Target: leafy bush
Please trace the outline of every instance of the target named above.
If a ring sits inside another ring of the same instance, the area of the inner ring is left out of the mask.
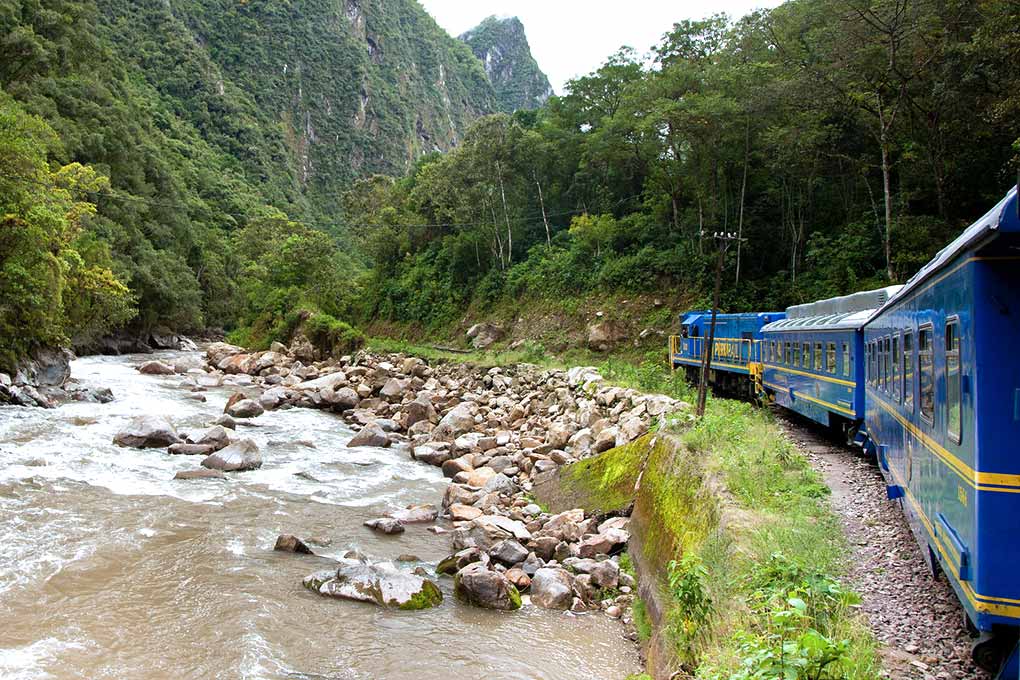
[[[361,348],[365,343],[365,336],[360,331],[346,323],[326,314],[318,313],[310,316],[304,321],[303,328],[306,335],[316,348],[328,355],[337,356],[351,353]]]

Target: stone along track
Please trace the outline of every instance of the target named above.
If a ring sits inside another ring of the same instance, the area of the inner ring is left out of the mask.
[[[832,491],[831,503],[840,520],[850,548],[848,576],[851,585],[862,597],[861,608],[882,648],[881,653],[885,670],[892,678],[927,680],[987,680],[991,676],[971,663],[971,640],[966,629],[963,610],[945,577],[933,577],[903,514],[896,503],[887,500],[885,483],[877,467],[852,448],[835,442],[827,432],[813,424],[785,413],[777,413],[779,422],[788,436],[804,453]]]

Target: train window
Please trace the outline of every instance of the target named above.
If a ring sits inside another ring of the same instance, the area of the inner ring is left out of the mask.
[[[800,367],[801,343],[793,343],[793,356],[792,365],[796,367]]]
[[[784,363],[787,365],[792,365],[792,360],[791,343],[787,341],[784,345]]]
[[[872,353],[872,345],[869,341],[866,346],[866,373],[867,371],[866,381],[869,385],[872,383],[873,376]]]
[[[827,344],[826,355],[826,372],[835,375],[837,371],[837,363],[836,344],[831,342]]]
[[[946,324],[945,335],[946,384],[947,422],[947,432],[950,439],[959,445],[962,440],[962,385],[960,353],[959,320],[952,317]]]
[[[845,341],[842,345],[842,358],[843,366],[842,371],[844,377],[851,377],[851,364],[849,346]]]
[[[821,373],[823,366],[823,347],[822,343],[816,343],[814,349],[814,370]]]
[[[895,400],[899,401],[901,393],[899,376],[900,372],[900,365],[901,357],[899,349],[899,334],[893,336],[892,341],[890,358],[891,360],[891,392]]]
[[[891,336],[884,339],[886,358],[886,369],[885,378],[886,382],[885,389],[889,394],[893,394],[894,390],[895,372],[895,362],[893,357]]]
[[[876,377],[877,387],[880,389],[884,389],[885,383],[884,375],[885,363],[884,338],[877,341],[877,366]]]
[[[803,356],[802,366],[806,369],[811,369],[811,343],[807,342],[802,344],[802,358]]]
[[[920,394],[919,399],[921,416],[930,423],[933,422],[935,393],[933,328],[929,325],[920,329],[918,341],[918,370],[920,386]]]
[[[903,400],[904,407],[908,412],[913,413],[914,394],[913,383],[913,337],[911,331],[905,331],[903,337],[903,367],[902,378]]]

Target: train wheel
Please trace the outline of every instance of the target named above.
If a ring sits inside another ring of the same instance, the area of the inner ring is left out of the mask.
[[[991,632],[983,632],[979,638],[972,646],[972,658],[975,664],[981,668],[991,673],[997,673],[1007,659],[1017,642],[1016,634],[1004,634],[998,630]]]

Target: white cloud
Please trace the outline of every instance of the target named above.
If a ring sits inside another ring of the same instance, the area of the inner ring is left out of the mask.
[[[758,8],[778,6],[782,0],[714,0],[710,3],[696,0],[420,0],[427,11],[452,35],[457,36],[477,25],[484,18],[491,15],[518,16],[524,24],[533,53],[540,66],[548,75],[557,92],[562,93],[566,81],[597,69],[608,56],[624,45],[635,48],[641,55],[656,44],[675,22],[685,19],[698,19],[721,11],[737,18]]]

